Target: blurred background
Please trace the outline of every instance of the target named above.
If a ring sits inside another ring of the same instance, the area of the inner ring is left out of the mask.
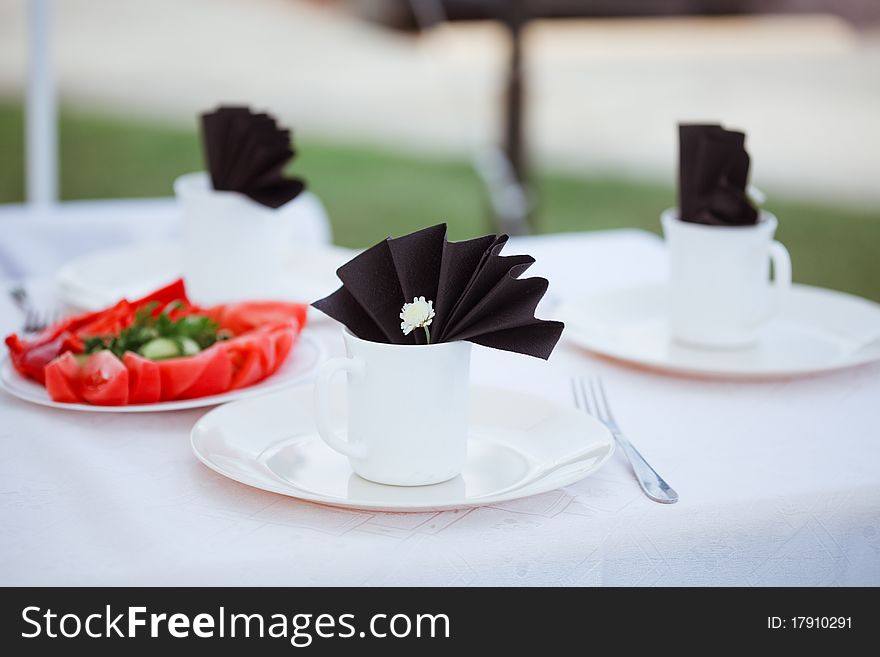
[[[876,0],[139,0],[68,0],[55,3],[48,39],[58,92],[59,195],[62,200],[170,196],[176,175],[203,168],[196,115],[221,103],[239,103],[270,111],[293,130],[298,153],[292,167],[327,206],[337,244],[358,247],[443,220],[456,239],[500,229],[516,232],[549,232],[631,227],[659,232],[659,212],[675,203],[678,121],[711,121],[747,131],[753,182],[767,194],[766,207],[780,217],[779,237],[792,251],[795,280],[880,299],[880,6]],[[26,198],[24,100],[28,83],[28,0],[0,0],[0,204],[19,203]]]

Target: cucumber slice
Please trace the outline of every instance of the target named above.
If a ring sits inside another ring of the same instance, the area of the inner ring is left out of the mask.
[[[182,356],[182,351],[177,342],[171,339],[159,337],[151,340],[142,346],[138,351],[140,355],[151,360],[160,360]]]
[[[183,356],[192,356],[198,354],[201,350],[197,342],[191,338],[187,337],[180,337],[178,340]]]

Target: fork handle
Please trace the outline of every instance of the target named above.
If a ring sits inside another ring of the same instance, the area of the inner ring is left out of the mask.
[[[614,436],[626,455],[635,474],[641,488],[649,498],[659,503],[670,504],[677,502],[679,498],[677,492],[668,485],[665,481],[651,466],[623,434],[616,432]]]
[[[28,295],[26,289],[23,285],[19,284],[9,290],[9,295],[13,300],[16,306],[23,312],[28,312],[29,306]]]

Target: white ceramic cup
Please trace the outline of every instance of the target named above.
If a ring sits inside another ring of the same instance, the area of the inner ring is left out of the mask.
[[[465,463],[467,448],[469,371],[471,343],[462,341],[425,345],[394,345],[363,340],[344,330],[347,357],[329,359],[319,368],[315,385],[316,426],[321,437],[332,449],[348,457],[354,472],[364,478],[377,483],[404,486],[428,485],[450,480],[459,474]],[[331,412],[331,379],[339,372],[348,372],[348,416],[347,439],[333,426]]]
[[[329,224],[320,201],[306,191],[278,209],[266,207],[237,192],[214,190],[207,172],[184,174],[175,180],[174,189],[182,210],[182,237],[183,255],[182,270],[188,291],[195,301],[206,304],[278,297],[283,291],[277,289],[280,274],[294,244],[300,247],[316,246],[330,241]]]
[[[677,209],[668,209],[660,215],[669,254],[669,324],[671,336],[678,341],[693,346],[715,348],[739,348],[752,345],[757,341],[763,328],[779,308],[791,286],[791,259],[785,247],[773,239],[778,224],[776,216],[761,210],[757,224],[745,226],[714,226],[681,221]],[[773,266],[773,278],[769,277],[771,261]]]

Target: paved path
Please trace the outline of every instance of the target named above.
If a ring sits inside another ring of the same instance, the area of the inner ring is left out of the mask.
[[[530,94],[529,121],[536,160],[567,170],[621,172],[671,182],[674,177],[677,119],[719,119],[748,130],[756,183],[775,192],[857,202],[880,202],[880,31],[857,32],[838,20],[825,17],[537,23],[528,32]],[[58,1],[57,60],[64,99],[120,112],[191,122],[194,113],[219,101],[244,101],[273,109],[303,134],[394,145],[398,148],[465,153],[494,138],[505,42],[502,33],[488,24],[439,29],[424,39],[394,34],[327,9],[291,0],[114,0]],[[0,94],[20,94],[24,83],[24,0],[0,0]]]

